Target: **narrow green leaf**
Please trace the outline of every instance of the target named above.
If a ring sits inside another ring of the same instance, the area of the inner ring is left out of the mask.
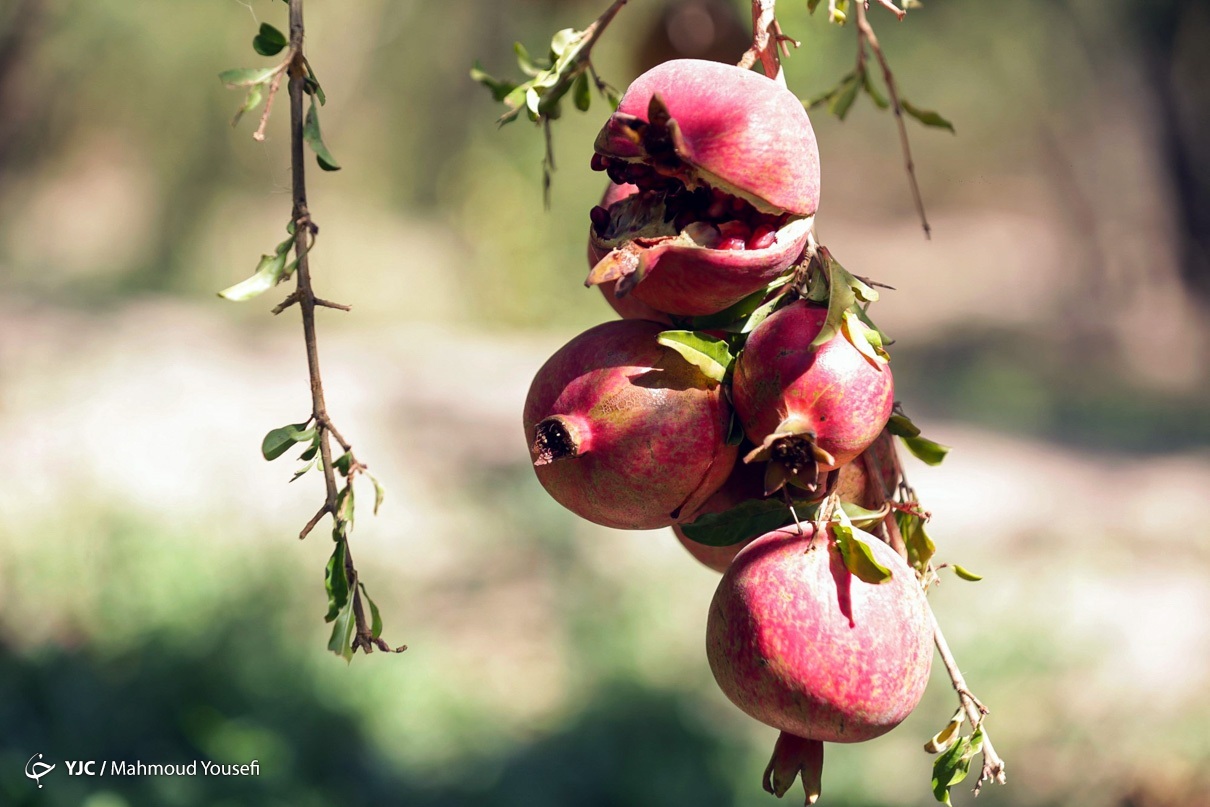
[[[887,428],[893,435],[908,438],[916,437],[920,435],[921,431],[911,420],[908,416],[900,412],[892,413],[887,425]]]
[[[729,419],[728,432],[727,437],[725,441],[727,445],[736,446],[740,445],[743,441],[745,434],[741,423],[738,417],[733,410]]]
[[[342,534],[347,536],[352,531],[354,523],[354,515],[355,509],[353,484],[347,483],[338,494],[336,508],[336,518],[342,525]]]
[[[908,449],[912,454],[930,466],[939,465],[950,451],[950,447],[937,443],[921,436],[905,437],[901,438]]]
[[[927,533],[924,520],[915,514],[902,511],[896,511],[896,520],[908,554],[908,561],[911,566],[923,574],[927,569],[929,563],[935,553],[936,548],[934,543]]]
[[[345,452],[333,462],[333,467],[339,471],[341,475],[347,477],[349,473],[349,470],[352,458],[351,452]]]
[[[492,95],[496,102],[504,101],[518,86],[513,82],[497,79],[484,72],[477,61],[469,73],[472,79],[488,88]]]
[[[934,764],[932,784],[935,798],[943,804],[950,805],[949,788],[962,782],[968,774],[973,757],[981,750],[983,740],[982,729],[978,728],[968,737],[961,737],[946,751],[937,758]]]
[[[262,56],[272,56],[277,54],[288,44],[288,40],[283,33],[273,26],[267,23],[261,23],[258,34],[253,39],[253,49]]]
[[[299,470],[297,470],[289,482],[293,482],[300,478],[313,468],[316,464],[314,460],[306,462]]]
[[[725,341],[699,331],[669,330],[659,334],[658,343],[674,350],[690,363],[699,368],[706,377],[720,383],[724,380],[733,360],[729,347]]]
[[[306,80],[305,89],[317,98],[321,106],[326,105],[326,96],[317,78],[315,73],[308,60],[304,58],[304,64],[308,74]]]
[[[371,636],[376,639],[380,637],[382,630],[382,621],[380,612],[378,607],[374,601],[370,596],[364,584],[359,583],[362,596],[368,604],[371,612]]]
[[[581,111],[586,111],[590,108],[591,100],[591,89],[587,72],[583,71],[577,77],[573,86],[573,97],[575,106]]]
[[[680,525],[681,529],[690,540],[709,546],[730,546],[759,536],[792,523],[793,517],[785,503],[779,499],[755,499],[746,501],[727,511],[702,515],[692,522]],[[811,518],[817,508],[813,506],[800,510],[799,515],[803,520]]]
[[[355,619],[351,597],[335,618],[327,649],[348,661],[351,661],[353,654],[352,642],[355,628]]]
[[[236,112],[232,120],[232,126],[236,126],[241,119],[243,115],[253,110],[263,101],[265,84],[255,84],[249,88],[243,104]]]
[[[310,441],[316,434],[315,428],[306,429],[307,423],[293,424],[274,429],[267,433],[262,442],[262,453],[265,459],[271,461],[276,459],[297,443]]]
[[[330,152],[322,140],[315,97],[313,97],[305,118],[303,135],[305,141],[316,154],[318,164],[323,170],[330,171],[340,170],[340,166]]]
[[[545,70],[548,69],[549,65],[539,65],[533,60],[525,46],[520,42],[514,42],[514,51],[520,68],[522,72],[531,77],[536,77]]]
[[[241,282],[219,292],[219,296],[232,301],[241,302],[257,296],[271,289],[282,279],[286,261],[286,254],[262,255],[253,275]]]
[[[927,126],[947,129],[952,133],[956,133],[953,124],[934,111],[922,110],[914,106],[905,100],[901,100],[900,105],[903,111]]]
[[[364,474],[370,478],[375,490],[375,500],[373,508],[373,514],[377,515],[378,511],[384,500],[385,494],[385,489],[375,475],[366,470]]]
[[[820,347],[839,333],[845,311],[856,304],[856,296],[851,286],[846,282],[843,273],[847,274],[826,249],[820,248],[823,269],[828,279],[829,294],[828,301],[828,312],[823,326],[810,345],[811,350]]]
[[[280,67],[273,66],[262,68],[240,68],[223,71],[219,75],[220,80],[229,88],[249,87],[253,85],[265,83],[270,80]]]
[[[863,71],[862,78],[862,87],[873,103],[881,109],[887,109],[890,105],[889,100],[878,91],[874,85],[869,71]]]
[[[836,94],[829,102],[829,111],[839,119],[843,121],[856,98],[862,85],[861,76],[851,72],[842,82]]]
[[[876,584],[884,582],[892,577],[891,571],[875,559],[870,545],[860,536],[864,536],[870,540],[877,542],[877,538],[843,523],[833,523],[831,526],[846,567],[857,578],[867,583]],[[837,514],[844,519],[848,519],[842,510]]]
[[[952,564],[951,566],[956,575],[961,579],[973,582],[983,580],[982,576],[972,572],[957,564]]]
[[[550,49],[552,56],[557,59],[566,55],[574,45],[578,44],[583,36],[582,32],[576,30],[571,28],[567,28],[559,31],[554,34],[551,41]]]
[[[346,571],[346,560],[347,544],[343,541],[337,541],[325,569],[325,587],[328,597],[328,611],[324,621],[331,622],[345,606],[349,599],[349,589]]]
[[[841,501],[841,507],[852,523],[856,527],[863,528],[876,525],[882,522],[887,513],[869,510],[854,503]]]
[[[945,727],[931,738],[923,747],[926,752],[932,754],[942,753],[952,746],[958,736],[958,732],[965,718],[964,708],[959,707]]]

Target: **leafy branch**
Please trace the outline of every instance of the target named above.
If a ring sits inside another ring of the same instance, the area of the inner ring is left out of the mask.
[[[368,654],[374,650],[393,651],[381,637],[382,623],[380,612],[361,581],[347,541],[355,522],[354,480],[361,475],[370,480],[375,491],[374,514],[383,500],[383,488],[335,426],[328,414],[319,362],[315,321],[315,308],[331,308],[346,311],[351,307],[315,296],[308,257],[320,228],[312,220],[306,195],[304,145],[311,147],[322,170],[335,171],[340,167],[324,143],[320,132],[317,102],[320,107],[327,100],[311,66],[304,55],[303,0],[289,0],[289,38],[268,23],[261,24],[252,46],[263,57],[286,53],[276,65],[264,68],[242,68],[221,72],[220,79],[229,87],[248,90],[233,123],[264,101],[265,105],[254,139],[261,140],[283,77],[289,78],[292,203],[287,239],[278,243],[271,254],[263,255],[252,277],[219,293],[224,298],[242,302],[264,293],[290,277],[296,277],[296,289],[272,310],[276,316],[297,303],[301,313],[311,393],[311,414],[305,421],[271,430],[262,441],[262,456],[271,462],[297,446],[305,446],[299,458],[304,463],[290,481],[296,480],[314,468],[321,469],[325,486],[324,502],[299,533],[302,540],[327,516],[331,516],[334,547],[324,575],[329,607],[325,620],[334,624],[327,648],[349,661],[358,649]],[[333,439],[343,453],[333,458]]]
[[[904,117],[905,113],[927,126],[947,129],[953,134],[954,126],[938,113],[918,108],[901,97],[891,68],[867,15],[868,0],[859,0],[850,4],[847,0],[829,0],[829,20],[842,26],[848,18],[847,12],[850,5],[853,9],[858,40],[855,69],[843,77],[836,86],[806,103],[811,107],[827,104],[828,110],[843,120],[860,92],[864,91],[879,109],[892,109],[895,116],[911,192],[926,238],[931,237],[931,228],[928,222],[912,156]],[[889,99],[876,88],[868,69],[868,51],[873,53],[881,69],[882,77]],[[906,14],[906,10],[920,4],[914,0],[903,0],[903,8],[896,7],[890,0],[879,0],[880,4],[891,11],[901,21]],[[821,0],[808,0],[808,10],[813,12]]]
[[[615,0],[608,9],[584,30],[564,29],[553,35],[547,58],[534,58],[520,42],[515,43],[514,49],[520,70],[530,78],[520,83],[495,78],[483,71],[477,62],[470,72],[471,78],[487,87],[496,101],[504,103],[508,110],[497,120],[500,126],[517,119],[523,110],[531,121],[542,126],[545,140],[543,164],[543,191],[545,204],[549,208],[551,179],[555,167],[552,144],[551,121],[561,117],[563,100],[570,91],[576,109],[587,112],[591,103],[591,83],[615,109],[620,99],[618,91],[600,78],[591,62],[591,50],[627,0]]]

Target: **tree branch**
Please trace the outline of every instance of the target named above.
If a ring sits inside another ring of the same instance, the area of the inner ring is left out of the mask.
[[[893,74],[875,33],[867,18],[864,0],[857,0],[853,3],[856,13],[856,27],[858,34],[858,68],[864,67],[865,49],[867,44],[879,62],[890,98],[897,125],[911,192],[926,238],[931,238],[931,228],[927,219],[922,196],[917,179],[902,108]]]
[[[305,33],[303,18],[303,0],[289,0],[289,75],[291,163],[294,235],[294,251],[297,263],[295,291],[273,311],[279,313],[297,302],[301,313],[312,402],[312,417],[317,427],[319,452],[325,487],[325,502],[299,536],[304,538],[327,513],[335,520],[334,540],[345,542],[345,574],[352,597],[356,631],[352,644],[353,651],[361,649],[368,654],[376,646],[385,651],[391,650],[384,641],[372,635],[372,629],[367,623],[356,570],[347,542],[345,520],[338,508],[338,488],[330,438],[335,438],[350,460],[345,484],[352,485],[355,474],[365,467],[352,456],[352,446],[335,430],[327,411],[319,360],[315,323],[315,307],[327,307],[349,310],[347,306],[318,298],[314,293],[309,264],[309,240],[317,230],[308,209],[305,176],[304,108],[307,71],[303,48]]]

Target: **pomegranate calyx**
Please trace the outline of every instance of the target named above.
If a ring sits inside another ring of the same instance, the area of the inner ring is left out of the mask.
[[[772,756],[764,774],[764,790],[780,798],[791,788],[796,778],[801,777],[806,794],[805,805],[815,804],[820,795],[824,752],[823,741],[801,738],[783,731],[779,734]]]

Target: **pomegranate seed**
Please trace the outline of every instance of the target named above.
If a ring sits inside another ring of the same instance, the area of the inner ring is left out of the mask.
[[[595,229],[598,234],[602,233],[610,220],[610,215],[608,210],[604,207],[598,205],[592,208],[590,212],[590,219]]]
[[[594,153],[591,159],[590,166],[593,171],[605,171],[610,161],[602,155]]]
[[[719,230],[724,238],[737,238],[746,242],[751,234],[751,230],[747,224],[738,220],[731,220],[719,225]]]
[[[715,248],[721,250],[744,250],[746,246],[744,239],[737,237],[724,237]]]
[[[751,236],[747,242],[747,249],[754,250],[765,249],[773,245],[776,239],[776,233],[775,229],[767,225],[762,224],[756,227]]]

